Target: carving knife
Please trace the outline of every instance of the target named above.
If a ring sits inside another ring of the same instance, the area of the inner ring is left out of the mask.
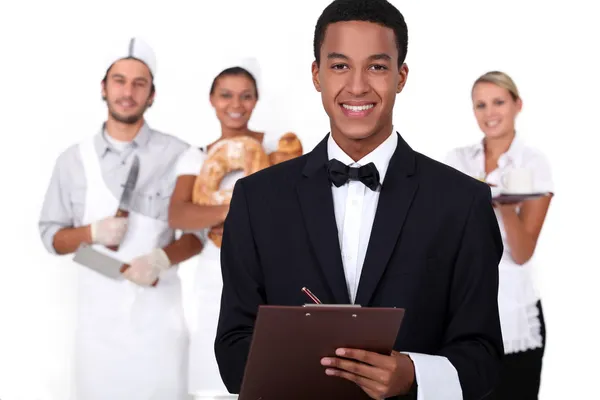
[[[126,181],[124,187],[120,200],[119,206],[117,211],[115,215],[117,217],[128,217],[132,199],[134,190],[136,186],[139,170],[139,159],[137,155],[135,155]],[[118,245],[116,246],[108,246],[108,248],[114,251],[118,251]]]

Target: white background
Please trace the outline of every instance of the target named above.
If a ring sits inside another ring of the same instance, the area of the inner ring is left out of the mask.
[[[52,396],[46,382],[61,374],[53,359],[60,337],[48,324],[55,323],[62,289],[55,276],[56,259],[45,253],[38,235],[37,220],[53,164],[62,149],[95,133],[107,114],[100,97],[100,81],[104,72],[103,55],[110,40],[141,34],[154,48],[158,56],[157,100],[147,117],[152,127],[177,135],[195,145],[205,144],[218,136],[218,125],[208,101],[208,88],[223,56],[242,54],[258,56],[263,67],[262,96],[252,121],[253,128],[297,131],[309,151],[328,131],[328,122],[310,77],[313,31],[317,18],[329,1],[318,0],[286,1],[134,1],[130,0],[74,1],[2,1],[0,8],[0,101],[2,212],[0,241],[0,400],[63,400]],[[408,63],[410,70],[407,86],[397,99],[394,124],[413,148],[439,160],[453,147],[473,143],[481,138],[471,111],[470,90],[473,80],[487,70],[500,69],[514,77],[525,102],[517,124],[518,133],[530,144],[544,150],[552,164],[557,191],[539,243],[537,255],[548,333],[541,399],[592,398],[596,393],[598,345],[598,223],[598,182],[592,161],[597,152],[598,118],[598,28],[594,26],[593,1],[546,1],[398,0],[393,2],[404,13],[409,29]]]

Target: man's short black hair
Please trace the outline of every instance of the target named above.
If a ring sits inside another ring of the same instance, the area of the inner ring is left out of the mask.
[[[335,0],[328,6],[324,10],[318,20],[315,29],[313,46],[315,59],[318,65],[320,62],[320,52],[328,25],[338,22],[353,21],[363,21],[376,23],[393,30],[395,34],[397,48],[399,56],[398,61],[399,67],[403,64],[407,54],[408,38],[408,30],[403,16],[397,8],[385,0]]]

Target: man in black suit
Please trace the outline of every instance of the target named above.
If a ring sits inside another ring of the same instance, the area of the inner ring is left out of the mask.
[[[385,0],[336,0],[325,9],[315,26],[313,79],[331,123],[331,132],[310,153],[238,180],[224,227],[221,255],[223,279],[223,293],[215,349],[221,375],[230,393],[239,393],[259,305],[303,305],[307,299],[300,289],[306,286],[325,303],[354,303],[370,307],[403,307],[407,311],[392,354],[381,355],[356,349],[339,349],[338,357],[322,359],[323,373],[354,381],[373,399],[396,397],[451,400],[484,398],[493,388],[503,352],[497,303],[498,265],[503,248],[488,186],[412,150],[393,128],[392,115],[395,98],[407,81],[408,69],[404,62],[407,49],[407,28],[401,13]]]

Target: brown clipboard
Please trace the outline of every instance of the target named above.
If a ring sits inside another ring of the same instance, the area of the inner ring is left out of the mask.
[[[386,354],[391,354],[405,311],[401,308],[372,308],[356,306],[333,305],[287,306],[265,306],[259,306],[257,318],[243,380],[238,400],[285,400],[326,399],[365,400],[370,399],[359,386],[342,378],[324,374],[326,367],[320,364],[321,357],[335,356],[335,350],[341,347],[356,348]]]

